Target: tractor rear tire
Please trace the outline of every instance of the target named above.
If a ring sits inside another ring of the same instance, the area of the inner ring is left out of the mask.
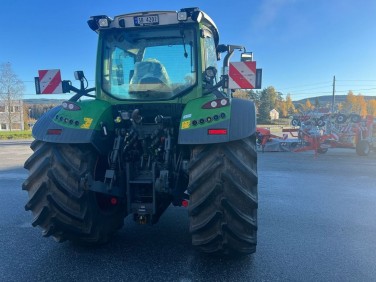
[[[66,240],[89,245],[106,243],[116,231],[122,227],[124,222],[124,206],[119,198],[115,200],[106,195],[89,191],[86,186],[87,176],[91,175],[95,177],[95,173],[102,176],[103,172],[99,171],[98,154],[87,145],[53,144],[35,140],[30,146],[34,152],[25,163],[24,167],[29,171],[29,175],[23,184],[23,189],[28,192],[29,200],[25,206],[25,210],[30,210],[34,217],[32,225],[41,227],[43,236],[52,236],[58,243]]]
[[[190,180],[188,191],[190,195],[189,211],[190,221],[190,230],[192,237],[192,244],[204,252],[225,255],[250,254],[256,252],[257,236],[257,218],[258,198],[257,183],[258,185],[256,139],[254,135],[245,139],[224,143],[204,145],[198,145],[192,149],[192,158],[189,166]]]

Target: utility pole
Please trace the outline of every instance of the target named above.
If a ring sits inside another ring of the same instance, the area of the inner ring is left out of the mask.
[[[334,75],[333,78],[333,83],[332,98],[332,107],[331,111],[333,115],[334,112],[335,96],[335,84],[336,80]]]

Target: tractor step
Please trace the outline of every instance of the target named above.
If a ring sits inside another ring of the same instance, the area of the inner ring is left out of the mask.
[[[155,191],[153,181],[150,174],[139,175],[136,179],[129,180],[127,185],[128,205],[128,213],[134,214],[136,220],[143,224],[150,221],[151,216],[156,212],[155,203]]]

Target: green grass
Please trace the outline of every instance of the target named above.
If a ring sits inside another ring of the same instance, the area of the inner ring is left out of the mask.
[[[32,137],[31,130],[27,130],[29,131],[0,131],[0,140],[9,140],[26,139],[31,139]]]

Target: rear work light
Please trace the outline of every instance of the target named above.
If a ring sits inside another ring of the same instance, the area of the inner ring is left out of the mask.
[[[89,27],[94,31],[97,31],[98,29],[105,28],[109,28],[111,24],[112,20],[111,18],[105,15],[101,15],[97,16],[94,16],[90,17],[90,18],[87,23],[88,23]]]
[[[229,105],[230,103],[229,99],[225,98],[221,99],[218,99],[210,101],[206,103],[201,107],[204,109],[211,109],[224,107]]]
[[[208,129],[208,135],[227,135],[227,129]]]
[[[186,21],[188,19],[188,15],[186,11],[182,12],[178,12],[177,14],[177,17],[178,21]]]
[[[47,135],[61,135],[62,131],[62,129],[48,129],[47,131]]]
[[[103,28],[109,27],[109,19],[107,18],[100,18],[98,21],[99,28],[100,27],[105,27]]]

